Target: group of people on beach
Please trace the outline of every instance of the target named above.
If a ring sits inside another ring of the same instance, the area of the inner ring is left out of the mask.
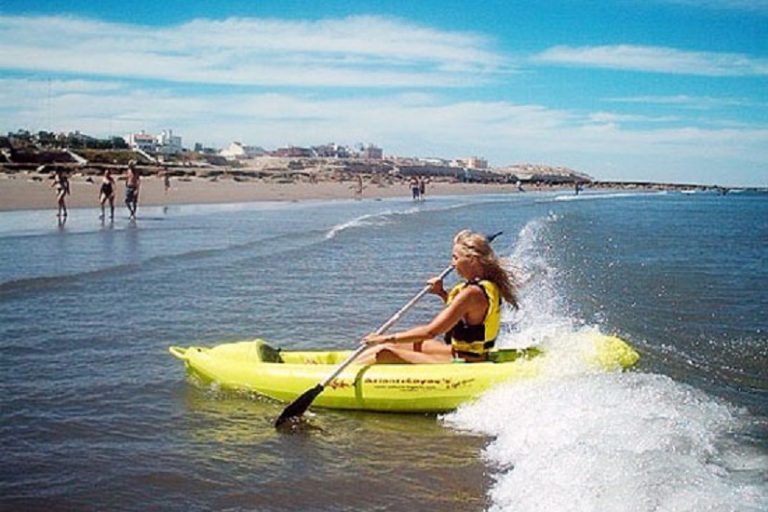
[[[136,160],[130,160],[127,165],[126,180],[125,204],[129,212],[129,219],[134,220],[137,213],[141,176]],[[103,172],[99,190],[99,202],[101,209],[100,219],[106,219],[106,205],[109,204],[110,212],[110,219],[114,220],[116,190],[117,192],[116,182],[110,170],[108,169]],[[63,169],[59,168],[54,171],[52,187],[56,189],[58,210],[57,216],[63,221],[67,216],[66,196],[71,194],[69,179],[67,174]],[[169,177],[165,174],[164,181],[166,194],[170,186]]]
[[[421,200],[425,200],[427,180],[423,177],[412,176],[409,182],[410,187],[412,192],[412,198],[414,201]]]

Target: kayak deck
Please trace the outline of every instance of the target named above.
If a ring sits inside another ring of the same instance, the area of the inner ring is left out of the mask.
[[[476,363],[350,365],[335,378],[315,400],[314,405],[319,407],[399,412],[442,412],[454,409],[462,403],[477,397],[496,384],[512,379],[532,378],[541,373],[546,357],[538,348],[495,350],[491,361]],[[188,373],[203,385],[214,384],[223,389],[254,392],[282,402],[291,402],[329,375],[353,351],[283,351],[272,348],[261,339],[219,345],[211,348],[173,346],[168,349],[174,356],[184,361]],[[595,339],[595,349],[588,357],[590,366],[606,370],[614,370],[633,366],[640,356],[620,338],[598,335]]]

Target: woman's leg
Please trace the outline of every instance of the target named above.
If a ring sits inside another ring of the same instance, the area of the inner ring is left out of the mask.
[[[59,216],[67,217],[67,210],[65,201],[65,197],[66,193],[63,191],[61,191],[58,196],[59,214]]]
[[[375,346],[365,351],[355,361],[359,364],[390,363],[388,364],[407,363],[425,364],[434,363],[443,363],[450,362],[452,358],[451,354],[450,347],[436,340],[425,340],[422,345],[421,351],[414,351],[413,344],[408,343],[400,344],[393,344],[389,343]]]
[[[452,350],[450,345],[440,340],[434,339],[429,339],[424,341],[422,346],[421,351],[429,354],[438,355],[445,357],[451,361],[453,358]]]

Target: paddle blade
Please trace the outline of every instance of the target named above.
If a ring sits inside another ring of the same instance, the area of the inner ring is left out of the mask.
[[[324,387],[320,383],[304,393],[286,407],[275,422],[275,428],[279,427],[286,421],[292,418],[301,416],[306,411],[317,396],[323,391]]]

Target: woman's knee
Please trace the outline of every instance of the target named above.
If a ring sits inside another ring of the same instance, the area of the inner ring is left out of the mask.
[[[406,361],[399,353],[398,349],[390,346],[382,346],[376,353],[375,358],[377,363],[400,363]]]

